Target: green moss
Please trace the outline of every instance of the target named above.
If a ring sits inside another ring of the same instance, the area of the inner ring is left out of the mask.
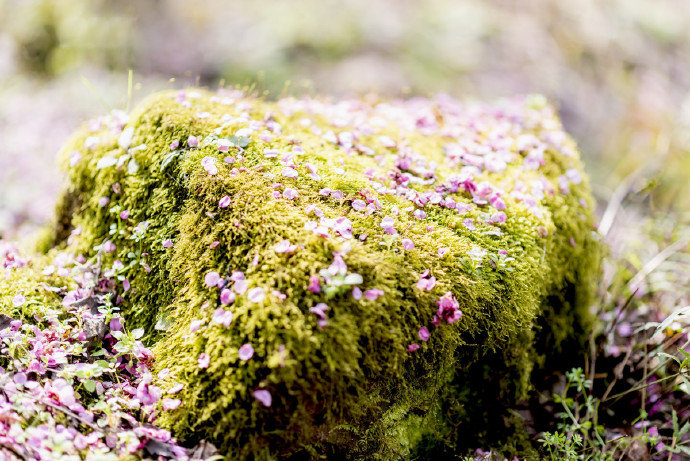
[[[15,319],[39,324],[50,318],[56,318],[62,314],[62,299],[60,295],[71,285],[68,281],[51,273],[51,275],[44,275],[45,258],[37,257],[27,261],[16,251],[12,250],[17,266],[10,270],[6,270],[0,278],[0,314],[5,315]]]
[[[130,327],[144,327],[155,352],[157,369],[171,372],[158,383],[165,389],[184,382],[179,409],[162,412],[158,421],[183,441],[211,440],[230,458],[287,456],[301,452],[367,458],[392,458],[430,450],[460,450],[506,436],[493,425],[467,422],[527,394],[532,368],[558,352],[563,344],[580,343],[589,326],[588,305],[599,259],[599,243],[592,229],[592,203],[587,183],[570,184],[570,194],[558,193],[558,177],[569,169],[581,170],[573,143],[567,139],[544,152],[544,165],[537,169],[524,168],[514,143],[508,146],[518,160],[499,173],[478,171],[475,182],[488,181],[505,192],[507,222],[501,225],[486,224],[488,205],[475,207],[463,215],[443,206],[425,206],[426,220],[413,217],[415,205],[400,195],[377,192],[371,174],[388,183],[397,152],[384,146],[383,134],[409,149],[411,161],[435,168],[435,181],[417,172],[409,188],[423,194],[457,174],[461,164],[449,161],[443,150],[451,138],[405,125],[416,109],[415,103],[393,103],[380,128],[373,109],[388,107],[385,102],[352,103],[351,110],[328,113],[338,106],[308,100],[268,102],[234,92],[227,95],[187,91],[187,106],[171,92],[153,96],[132,113],[126,126],[135,130],[129,150],[118,145],[123,114],[115,114],[78,131],[61,153],[70,184],[60,199],[51,244],[73,252],[102,257],[106,268],[118,259],[125,265],[119,272],[133,287],[123,295],[123,313]],[[204,275],[211,270],[227,276],[234,270],[244,271],[249,287],[263,287],[268,295],[257,305],[241,293],[230,307],[234,322],[227,328],[210,321],[219,305],[218,289],[205,286]],[[342,252],[349,272],[362,275],[362,289],[381,289],[385,293],[376,300],[354,300],[349,290],[335,289],[328,295],[308,290],[309,279],[334,262],[334,252]],[[239,156],[237,147],[220,154],[215,143],[253,122],[263,128],[267,120],[282,126],[267,142],[253,134],[240,163],[224,163],[225,155]],[[562,133],[552,109],[533,98],[520,105],[523,129],[509,135]],[[360,110],[374,130],[362,130],[357,143],[372,148],[376,156],[349,151],[324,139],[323,132],[344,132],[359,119],[335,125],[332,120]],[[341,237],[323,238],[304,227],[317,217],[304,209],[314,203],[330,218],[348,217],[355,237],[348,252]],[[418,328],[431,325],[440,295],[451,291],[464,315],[459,322],[435,327],[427,344],[417,340]],[[282,177],[280,158],[266,158],[266,148],[288,153],[297,144],[303,149],[295,157],[299,178]],[[541,183],[546,195],[532,208],[508,192]],[[397,230],[416,244],[413,250],[403,251],[400,238],[384,234],[379,222],[385,216],[395,216]],[[380,201],[381,209],[373,214],[354,211],[351,202],[364,196]],[[309,309],[322,301],[329,305],[327,325],[322,329]],[[414,285],[427,268],[438,281],[433,291],[422,291]],[[267,409],[252,397],[252,390],[269,389],[274,403]],[[293,254],[277,254],[273,247],[284,239],[300,246]],[[436,118],[451,126],[453,113],[429,103]],[[238,348],[250,342],[257,353],[247,362],[239,360]],[[207,155],[217,160],[218,174],[210,176],[200,164]],[[292,187],[300,194],[293,200],[274,198],[271,193]],[[471,204],[472,197],[463,191],[446,194],[459,203]],[[208,369],[199,368],[197,358],[204,352],[212,357]],[[344,192],[342,199],[320,194],[323,187]],[[474,136],[482,144],[491,131],[480,126]],[[199,137],[199,148],[186,146],[190,134]],[[304,163],[317,167],[319,178],[311,178]],[[227,194],[233,203],[220,210],[219,199]],[[462,220],[473,218],[478,229],[470,232]],[[108,240],[118,247],[106,254],[101,245]],[[189,332],[194,320],[203,321],[199,331]],[[420,350],[408,353],[408,344],[419,342]],[[98,205],[102,196],[111,199],[107,206]],[[170,249],[161,245],[167,238],[175,243]],[[124,209],[131,215],[125,220],[118,216]]]

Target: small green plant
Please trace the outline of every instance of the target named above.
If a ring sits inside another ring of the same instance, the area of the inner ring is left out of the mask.
[[[566,382],[564,392],[553,396],[554,402],[562,406],[563,411],[557,415],[560,420],[557,427],[559,431],[553,433],[545,432],[539,441],[547,449],[551,459],[579,459],[581,454],[577,452],[588,447],[601,449],[606,446],[605,433],[604,427],[598,423],[600,400],[591,395],[590,391],[592,386],[591,380],[587,379],[582,368],[575,368],[566,373]]]
[[[550,433],[552,432],[545,432],[539,442],[548,449],[549,459],[560,459],[569,461],[578,459],[577,449],[582,446],[582,438],[579,434],[575,434],[570,438],[566,435],[560,432]]]

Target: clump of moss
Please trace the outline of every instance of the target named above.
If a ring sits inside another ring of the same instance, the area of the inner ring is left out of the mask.
[[[45,257],[26,258],[15,246],[0,240],[0,258],[4,260],[3,274],[0,278],[0,314],[12,319],[40,323],[51,317],[57,318],[62,312],[62,304],[63,296],[74,284],[65,278],[59,276],[56,266],[48,264]]]
[[[120,307],[129,325],[144,328],[155,353],[159,385],[183,401],[179,408],[161,411],[158,421],[182,440],[209,439],[231,458],[331,454],[353,457],[386,458],[455,449],[503,436],[493,426],[478,423],[457,432],[457,425],[526,394],[532,369],[569,342],[577,344],[589,327],[588,304],[599,258],[598,239],[593,231],[591,198],[573,142],[563,132],[553,110],[540,97],[518,98],[494,105],[465,105],[444,96],[435,100],[331,102],[306,98],[270,102],[235,91],[188,90],[154,95],[130,115],[118,112],[83,127],[68,143],[61,154],[70,182],[60,201],[50,246],[99,259],[121,282]]]

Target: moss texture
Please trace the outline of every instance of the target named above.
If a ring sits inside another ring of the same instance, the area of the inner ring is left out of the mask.
[[[0,276],[0,314],[16,319],[32,323],[41,322],[51,318],[57,317],[62,314],[62,303],[64,294],[75,285],[66,278],[60,277],[55,266],[49,264],[47,258],[40,256],[29,259],[23,256],[18,249],[0,241],[0,256],[5,258],[8,263],[4,268],[4,276]],[[64,287],[64,289],[57,289],[51,287]]]
[[[464,448],[508,439],[500,407],[526,394],[534,367],[581,340],[589,325],[588,304],[599,261],[599,242],[593,230],[591,198],[573,142],[564,134],[552,108],[539,97],[517,98],[492,105],[464,105],[444,96],[433,100],[332,102],[306,98],[270,102],[235,91],[188,90],[154,95],[129,115],[117,112],[84,126],[68,143],[60,156],[70,181],[59,201],[56,222],[43,246],[101,258],[105,269],[114,269],[122,283],[120,304],[129,328],[144,327],[155,354],[160,386],[167,390],[182,382],[180,408],[162,412],[158,421],[183,441],[209,440],[230,458],[305,457],[324,455],[384,459],[460,452]],[[462,318],[434,320],[441,300],[456,301]],[[219,286],[208,285],[207,273],[217,273],[236,299],[228,305]],[[250,360],[240,360],[239,348],[248,342],[256,352]],[[254,396],[257,389],[271,393],[270,407]],[[433,288],[417,284],[421,276],[436,278]],[[514,436],[507,452],[525,450]],[[421,326],[431,331],[428,341],[419,340]],[[205,353],[209,356],[208,368],[199,367]]]

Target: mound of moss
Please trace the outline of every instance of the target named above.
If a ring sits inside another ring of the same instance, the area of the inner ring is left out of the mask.
[[[534,367],[580,343],[589,325],[588,304],[597,272],[600,245],[593,230],[591,197],[574,144],[564,132],[552,108],[540,97],[514,98],[494,105],[463,104],[448,97],[387,101],[373,99],[332,102],[310,98],[267,101],[233,90],[188,90],[154,95],[129,115],[118,111],[84,126],[66,145],[60,156],[69,178],[47,246],[97,259],[119,281],[119,303],[128,328],[143,328],[154,351],[158,385],[183,401],[177,409],[161,408],[158,422],[188,444],[206,438],[230,458],[303,457],[326,455],[355,458],[393,458],[455,453],[482,443],[507,443],[506,453],[525,449],[518,437],[508,437],[502,404],[525,396]]]

